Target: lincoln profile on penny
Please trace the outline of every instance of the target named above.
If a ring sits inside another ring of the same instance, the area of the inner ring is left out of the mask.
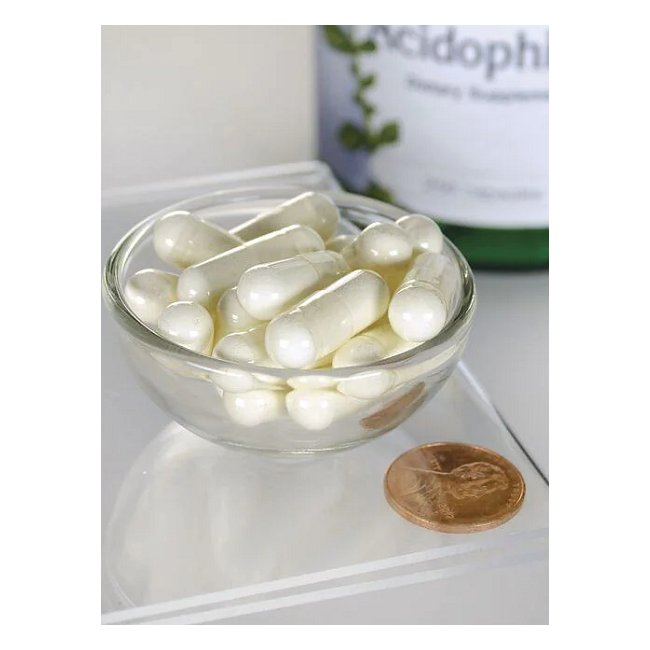
[[[387,473],[385,481],[385,492],[390,505],[401,515],[413,523],[444,532],[476,532],[503,524],[520,510],[525,492],[525,486],[522,476],[511,463],[494,452],[474,446],[460,443],[432,443],[405,453],[392,464]]]
[[[461,465],[449,472],[415,467],[403,467],[418,473],[425,473],[437,476],[437,480],[429,482],[422,491],[418,482],[418,486],[413,488],[412,494],[426,495],[428,508],[435,508],[436,504],[448,496],[460,500],[481,498],[497,491],[507,490],[509,485],[508,478],[502,469],[489,463],[480,461]],[[403,493],[402,496],[406,497],[409,493]]]

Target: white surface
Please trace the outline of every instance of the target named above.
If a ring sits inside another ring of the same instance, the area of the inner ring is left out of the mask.
[[[549,478],[549,271],[509,273],[478,271],[476,275],[478,300],[475,321],[464,357],[469,366],[490,395],[497,409],[535,461],[545,476]]]
[[[505,603],[485,604],[474,598],[472,587],[481,591],[493,581],[492,570],[503,568],[515,574],[522,565],[545,560],[547,548],[548,489],[485,402],[472,381],[459,369],[435,399],[393,432],[346,453],[282,459],[236,451],[212,444],[172,423],[154,436],[140,457],[127,459],[129,466],[107,527],[104,552],[106,600],[104,622],[119,623],[228,621],[239,616],[428,582],[428,610],[433,622],[444,624],[449,605],[443,580],[469,575],[467,599],[460,614],[470,621],[501,609]],[[511,459],[521,471],[528,488],[521,512],[502,526],[475,536],[435,533],[413,525],[395,515],[386,502],[381,487],[386,468],[397,455],[419,444],[439,438],[485,445]],[[545,613],[544,586],[529,581],[525,570],[517,589],[528,588],[541,616]],[[503,615],[518,621],[522,613],[511,596]],[[110,427],[109,436],[116,444],[130,434]],[[402,607],[403,622],[413,622]],[[115,490],[107,480],[105,490]]]
[[[118,26],[102,27],[102,185],[104,190],[120,186],[313,158],[315,154],[314,50],[312,26]]]
[[[548,560],[537,559],[514,566],[496,568],[485,573],[482,580],[477,580],[475,575],[453,575],[434,582],[407,585],[396,588],[346,596],[286,608],[241,615],[223,623],[240,625],[261,624],[298,624],[413,625],[452,624],[465,625],[548,625]]]

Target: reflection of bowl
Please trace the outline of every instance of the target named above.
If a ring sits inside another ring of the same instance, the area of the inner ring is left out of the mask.
[[[418,541],[426,547],[442,543],[400,519],[386,505],[380,484],[385,469],[398,454],[417,443],[402,429],[372,445],[366,445],[344,454],[324,454],[279,458],[239,452],[208,443],[172,423],[153,439],[125,477],[108,525],[103,552],[106,606],[111,610],[151,604],[250,585],[390,557],[396,547],[409,549]]]
[[[176,204],[149,217],[132,229],[113,250],[104,270],[103,289],[106,302],[119,327],[130,364],[145,390],[160,407],[186,428],[211,441],[254,449],[281,452],[312,452],[353,446],[393,429],[435,394],[450,375],[463,351],[475,308],[475,289],[471,271],[459,251],[446,239],[444,252],[457,264],[461,280],[447,324],[435,338],[410,351],[369,366],[316,370],[293,370],[232,363],[194,353],[163,338],[145,325],[131,311],[124,300],[124,287],[129,275],[143,268],[165,266],[155,257],[152,240],[153,226],[158,219],[172,209],[190,211],[200,217],[228,228],[305,190],[297,187],[268,187],[220,191]],[[368,198],[346,193],[330,192],[330,196],[340,208],[343,228],[350,232],[376,221],[393,221],[407,213],[403,210]],[[251,414],[259,412],[266,403],[271,410],[285,413],[272,420],[258,423]],[[296,379],[319,390],[300,393],[300,401],[291,386]],[[320,414],[319,418],[310,417],[307,429],[299,423],[301,407]],[[287,394],[299,405],[292,409],[296,421],[283,410]]]

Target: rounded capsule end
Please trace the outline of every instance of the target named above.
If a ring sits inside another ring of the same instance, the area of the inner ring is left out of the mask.
[[[180,274],[177,285],[177,293],[179,300],[183,301],[196,302],[210,310],[213,302],[216,304],[209,286],[202,273],[199,266],[194,267],[190,267],[186,269]]]
[[[286,368],[304,369],[313,365],[320,356],[315,342],[309,328],[302,322],[301,313],[291,313],[279,317],[272,321],[267,328],[265,341],[267,351],[272,360]]]
[[[314,192],[309,197],[310,202],[318,223],[318,232],[326,241],[333,236],[337,229],[340,217],[340,213],[339,209],[333,201],[328,197],[322,194]]]
[[[417,250],[435,253],[439,253],[443,251],[444,238],[441,230],[437,223],[431,219],[421,214],[413,214],[402,217],[396,221],[396,225],[404,229],[416,245]]]
[[[243,426],[252,427],[280,418],[286,411],[284,392],[261,389],[251,391],[247,393],[232,393],[224,392],[223,397],[225,409],[232,419]]]
[[[296,255],[299,254],[325,250],[325,244],[323,239],[316,230],[310,227],[302,225],[291,226]]]
[[[278,312],[282,305],[285,292],[282,280],[273,270],[265,265],[248,269],[240,278],[236,291],[239,302],[245,311],[256,319],[263,321],[272,319]]]
[[[163,337],[181,346],[201,354],[210,354],[214,333],[214,326],[212,318],[207,310],[197,303],[183,301],[179,301],[171,304],[163,311],[158,321],[158,330]]]
[[[388,311],[388,317],[392,328],[399,336],[407,341],[416,342],[423,342],[431,339],[441,331],[445,323],[447,315],[446,307],[440,297],[436,292],[415,287],[409,287],[396,293],[390,303]]]
[[[332,402],[327,398],[328,392],[323,392],[319,390],[295,390],[288,393],[286,397],[286,404],[287,410],[294,421],[309,430],[321,430],[330,426],[335,419],[335,414]]]
[[[173,211],[160,218],[155,224],[153,230],[153,243],[154,249],[158,257],[169,264],[178,267],[180,262],[175,254],[178,240],[183,231],[187,228],[187,224],[193,218],[190,212],[184,211]]]
[[[392,224],[380,223],[373,223],[367,227],[360,233],[355,242],[355,250],[361,261],[367,264],[381,266],[391,266],[407,262],[411,258],[413,251],[413,244],[408,234],[402,229]]]
[[[233,362],[244,363],[259,363],[261,359],[259,357],[259,350],[255,349],[246,338],[240,333],[233,333],[225,336],[219,340],[213,351],[213,356],[222,359]]]

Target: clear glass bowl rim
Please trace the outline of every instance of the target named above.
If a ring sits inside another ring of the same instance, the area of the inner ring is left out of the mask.
[[[445,237],[447,251],[454,255],[461,272],[462,294],[453,317],[437,336],[412,350],[369,365],[338,368],[300,369],[279,368],[233,363],[195,353],[164,338],[140,321],[131,311],[126,302],[121,286],[121,279],[128,261],[151,232],[156,221],[164,215],[175,210],[195,211],[218,205],[239,204],[254,200],[275,199],[282,201],[309,190],[299,186],[259,186],[220,190],[188,199],[162,209],[142,220],[123,236],[109,256],[105,265],[102,280],[102,291],[104,299],[118,325],[129,334],[157,352],[169,355],[203,371],[219,372],[228,369],[246,370],[285,380],[297,376],[316,375],[343,378],[374,370],[400,368],[436,357],[464,338],[470,328],[476,305],[476,294],[473,273],[461,252]],[[342,191],[317,190],[335,202],[338,207],[367,218],[380,217],[385,221],[393,221],[412,212],[371,198]]]

